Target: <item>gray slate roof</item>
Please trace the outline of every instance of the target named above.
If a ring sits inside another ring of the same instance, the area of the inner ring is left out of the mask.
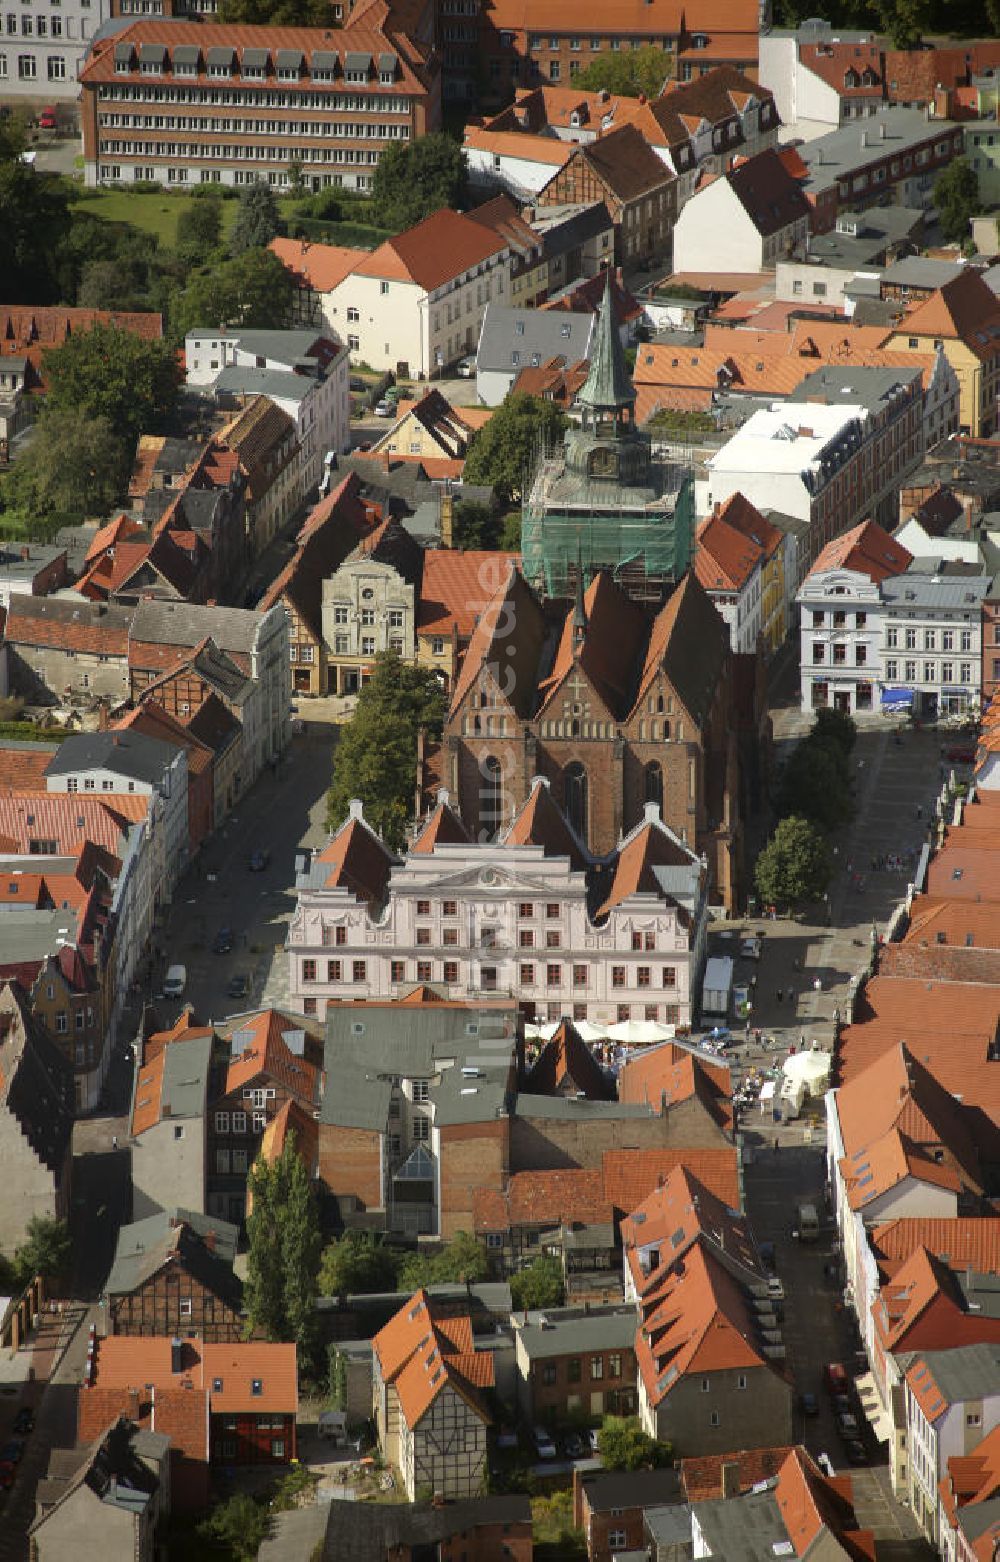
[[[141,601],[132,614],[122,616],[125,621],[132,620],[131,637],[133,641],[169,644],[194,648],[210,636],[221,649],[227,652],[248,655],[254,650],[256,637],[264,615],[251,610],[173,602]]]
[[[321,1562],[382,1562],[394,1549],[408,1547],[430,1556],[447,1537],[470,1534],[469,1555],[475,1556],[475,1528],[480,1525],[531,1523],[530,1499],[525,1495],[506,1495],[451,1502],[439,1508],[406,1504],[378,1505],[340,1501],[280,1515],[272,1536],[261,1545],[258,1562],[288,1562],[288,1558],[315,1557]]]
[[[912,287],[934,291],[944,286],[968,268],[964,264],[922,256],[912,256],[900,259],[887,267],[882,275],[884,283],[895,286]]]
[[[882,599],[892,606],[942,610],[968,611],[978,617],[981,602],[990,587],[990,577],[986,575],[965,575],[950,573],[932,574],[912,567],[898,577],[889,577],[881,583]]]
[[[887,155],[909,151],[926,141],[951,132],[954,127],[947,123],[928,121],[920,110],[892,106],[880,109],[877,114],[862,121],[849,121],[843,126],[800,146],[799,153],[809,169],[810,185],[829,186],[848,174],[882,162]],[[867,146],[861,144],[862,132],[867,137]]]
[[[810,374],[801,382],[794,395],[797,401],[818,399],[832,405],[836,402],[859,404],[872,411],[880,411],[896,388],[921,379],[922,371],[919,366],[892,368],[876,366],[862,366],[847,368],[827,365]]]
[[[952,1404],[995,1394],[1000,1388],[1000,1344],[981,1343],[948,1350],[930,1351],[921,1354],[944,1398],[942,1411]]]
[[[178,1228],[186,1226],[196,1239],[196,1244],[186,1243],[184,1256],[196,1266],[199,1274],[212,1289],[238,1302],[242,1289],[232,1270],[238,1243],[238,1228],[222,1220],[184,1209],[178,1209],[163,1211],[121,1228],[111,1271],[104,1287],[108,1295],[132,1293],[161,1268],[176,1244]],[[214,1234],[215,1250],[213,1254],[203,1241],[210,1233]]]
[[[571,1353],[582,1355],[590,1351],[633,1348],[638,1323],[636,1310],[632,1305],[610,1308],[561,1308],[530,1312],[528,1323],[519,1325],[516,1332],[530,1361]],[[541,1321],[544,1316],[550,1327],[543,1327]]]
[[[743,1494],[736,1498],[718,1498],[696,1503],[695,1513],[705,1541],[708,1554],[715,1557],[725,1557],[728,1562],[774,1562],[775,1555],[782,1555],[773,1548],[789,1542],[788,1532],[773,1490]]]
[[[126,777],[152,785],[158,784],[177,756],[180,745],[151,737],[131,729],[73,734],[62,743],[46,768],[46,776],[60,776],[95,769],[105,769]]]
[[[560,354],[569,364],[588,358],[596,320],[592,313],[577,313],[560,310],[520,309],[490,303],[484,317],[477,354],[478,372],[514,372],[533,363],[536,358],[540,364]],[[513,353],[520,355],[515,362]]]
[[[607,1472],[582,1475],[582,1483],[590,1507],[596,1512],[606,1512],[613,1508],[645,1507],[651,1504],[664,1504],[680,1500],[681,1484],[678,1472],[673,1469],[662,1468],[654,1470]]]
[[[282,400],[300,402],[315,389],[316,380],[306,375],[297,374],[291,370],[260,368],[254,366],[230,365],[220,371],[212,385],[217,393],[238,396],[263,395],[275,401]]]

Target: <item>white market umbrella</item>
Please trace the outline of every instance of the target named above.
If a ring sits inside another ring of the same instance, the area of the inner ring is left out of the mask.
[[[559,1021],[550,1021],[541,1023],[527,1022],[524,1029],[525,1040],[546,1041],[554,1036],[559,1027]]]
[[[590,1044],[607,1039],[611,1032],[607,1025],[599,1025],[586,1020],[572,1022],[577,1033],[584,1042]]]
[[[631,1020],[611,1025],[606,1034],[612,1039],[627,1045],[648,1045],[658,1042],[673,1039],[676,1033],[676,1026],[655,1021],[645,1020]]]
[[[783,1065],[783,1073],[786,1079],[801,1085],[813,1096],[822,1092],[828,1084],[831,1070],[831,1056],[821,1049],[809,1049],[790,1054]]]

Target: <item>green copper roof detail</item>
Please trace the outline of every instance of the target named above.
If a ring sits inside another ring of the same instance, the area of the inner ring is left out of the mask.
[[[619,409],[634,404],[636,398],[633,384],[627,368],[619,334],[614,318],[611,289],[611,275],[609,271],[598,317],[587,379],[578,394],[578,402],[584,406],[597,410]]]

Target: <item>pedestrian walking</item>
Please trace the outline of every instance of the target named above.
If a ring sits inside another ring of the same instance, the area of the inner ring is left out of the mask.
[[[783,989],[779,987],[776,991],[776,1000],[779,1004],[782,1002],[783,994]]]
[[[112,1141],[112,1149],[117,1152],[118,1146],[118,1140],[117,1136],[113,1136]]]
[[[779,1140],[776,1135],[773,1142],[773,1150],[776,1155],[779,1150]]]

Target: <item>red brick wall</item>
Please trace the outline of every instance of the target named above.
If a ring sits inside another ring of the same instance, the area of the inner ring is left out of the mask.
[[[617,1348],[602,1352],[573,1353],[532,1363],[530,1384],[531,1414],[545,1421],[553,1417],[561,1419],[568,1413],[568,1402],[572,1399],[579,1401],[585,1411],[589,1411],[591,1393],[604,1394],[605,1413],[624,1414],[634,1412],[637,1377],[635,1354],[631,1348]],[[591,1357],[602,1354],[604,1375],[599,1381],[591,1378]],[[609,1357],[613,1355],[619,1356],[621,1370],[617,1376],[611,1377]],[[632,1395],[631,1404],[612,1403],[612,1397],[617,1394]],[[580,1376],[576,1381],[571,1378],[571,1362],[579,1360]],[[555,1383],[546,1383],[546,1368],[555,1369]]]
[[[458,1230],[473,1231],[473,1195],[476,1188],[501,1189],[508,1174],[510,1154],[510,1118],[503,1118],[490,1123],[442,1126],[440,1137],[440,1229],[443,1240],[450,1240]]]
[[[332,1194],[339,1198],[355,1197],[363,1210],[377,1210],[383,1207],[382,1195],[379,1133],[367,1130],[344,1128],[320,1123],[319,1128],[319,1174]]]

